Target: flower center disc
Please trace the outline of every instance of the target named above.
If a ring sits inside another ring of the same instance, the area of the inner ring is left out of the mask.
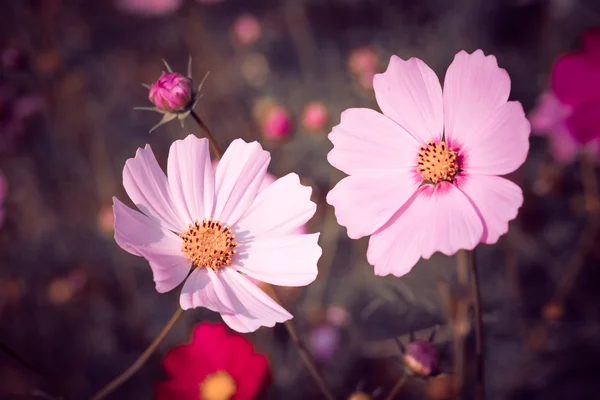
[[[229,400],[236,392],[236,384],[232,377],[226,371],[218,371],[207,376],[200,385],[200,399],[205,400]]]
[[[202,223],[195,221],[195,223],[189,225],[189,229],[179,235],[183,240],[182,250],[192,262],[195,267],[208,267],[216,271],[223,267],[231,265],[233,255],[236,253],[235,248],[238,243],[234,242],[235,235],[229,226],[223,226],[221,222],[210,219],[203,219]]]
[[[437,184],[441,181],[447,181],[451,182],[459,170],[457,159],[458,153],[446,145],[445,141],[436,144],[432,141],[425,146],[421,146],[417,162],[418,170],[422,175],[424,180]]]

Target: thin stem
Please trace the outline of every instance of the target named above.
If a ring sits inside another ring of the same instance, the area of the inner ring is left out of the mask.
[[[223,158],[222,157],[223,153],[218,145],[215,140],[210,130],[209,129],[195,112],[192,110],[190,114],[195,121],[200,127],[204,132],[209,141],[211,147],[215,156],[219,159]]]
[[[408,374],[404,373],[398,380],[388,395],[385,399],[386,400],[393,400],[407,381],[408,379]]]
[[[317,384],[321,392],[327,400],[333,400],[335,399],[324,378],[320,372],[310,352],[306,348],[302,341],[299,339],[294,326],[291,320],[287,320],[284,324],[290,337],[297,349],[304,364]],[[272,287],[272,296],[277,303],[281,304],[280,300],[275,287]]]
[[[119,387],[141,368],[162,341],[166,336],[183,313],[184,312],[179,306],[178,308],[170,319],[153,341],[130,367],[92,396],[91,400],[99,400],[105,397]]]
[[[485,391],[484,351],[484,346],[483,342],[484,338],[483,323],[481,304],[481,295],[477,269],[475,249],[473,250],[470,257],[472,291],[474,299],[475,325],[475,334],[476,376],[475,399],[478,400],[483,400]]]

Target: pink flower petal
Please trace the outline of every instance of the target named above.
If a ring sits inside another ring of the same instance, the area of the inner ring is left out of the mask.
[[[484,223],[484,229],[481,241],[487,244],[493,244],[497,242],[500,237],[508,231],[508,223],[517,217],[518,211],[523,202],[523,193],[519,186],[512,182],[504,178],[496,176],[466,175],[461,174],[455,181],[456,185],[474,204]]]
[[[298,175],[291,173],[277,180],[266,188],[261,190],[250,207],[233,228],[239,242],[245,231],[254,237],[285,235],[296,232],[313,216],[316,210],[316,204],[310,200],[312,188],[301,185]]]
[[[432,140],[436,141],[442,139],[443,129],[443,112],[442,91],[437,74],[421,60],[414,58],[405,61],[395,55],[390,58],[389,66],[384,73],[375,75],[373,84],[378,104],[384,114],[395,121],[418,140],[422,143]]]
[[[348,236],[354,240],[371,234],[383,226],[404,204],[415,192],[423,180],[415,171],[414,166],[411,170],[383,171],[376,173],[363,173],[352,175],[341,180],[327,195],[327,202],[335,207],[335,215],[339,224],[346,227]]]
[[[176,235],[163,227],[157,222],[126,206],[117,199],[113,197],[113,206],[115,217],[115,240],[120,247],[134,255],[145,257],[149,262],[153,273],[153,277],[156,284],[156,290],[161,293],[169,291],[179,285],[185,278],[190,270],[191,264],[185,257],[181,251],[182,243],[181,239]]]
[[[180,297],[180,304],[183,310],[199,307],[204,307],[219,313],[235,313],[237,305],[235,298],[232,298],[225,283],[219,276],[224,270],[215,273],[212,269],[203,267],[204,268],[195,268],[186,281],[182,289]]]
[[[227,284],[238,303],[238,307],[235,314],[222,314],[222,318],[227,325],[238,332],[252,332],[262,326],[273,327],[277,322],[282,323],[292,318],[292,315],[288,312],[247,278],[232,269],[223,270],[222,278]]]
[[[481,219],[467,197],[459,190],[450,183],[441,183],[437,185],[423,185],[388,222],[378,231],[371,236],[367,256],[369,263],[375,266],[375,273],[380,276],[391,274],[399,277],[409,272],[415,264],[421,257],[427,259],[434,253],[439,251],[447,255],[452,255],[460,249],[472,249],[480,242],[483,232],[483,227]]]
[[[201,139],[189,134],[184,140],[177,140],[171,146],[168,159],[168,180],[171,192],[176,205],[184,205],[183,209],[179,210],[180,215],[185,216],[190,223],[194,221],[212,217],[212,213],[214,201],[214,175],[209,152],[209,143],[207,139]]]
[[[555,63],[552,72],[552,89],[560,101],[566,104],[576,107],[582,104],[599,97],[600,89],[600,63],[597,63],[585,53],[570,53],[559,58]]]
[[[243,243],[241,242],[233,261],[234,267],[239,271],[255,279],[275,285],[295,287],[308,285],[316,279],[317,273],[317,263],[322,253],[318,243],[319,234],[304,234],[300,235],[292,235],[265,237]]]
[[[257,142],[247,143],[240,139],[236,139],[230,145],[217,166],[215,179],[216,201],[214,208],[213,218],[233,226],[246,211],[255,199],[263,181],[271,157]]]
[[[529,149],[529,143],[530,125],[519,102],[510,101],[488,115],[486,120],[479,127],[477,135],[472,136],[465,144],[460,153],[464,156],[463,168],[467,173],[491,175],[503,175],[514,171],[524,163]]]
[[[187,228],[187,222],[182,219],[173,208],[173,202],[166,176],[159,166],[149,145],[142,149],[138,149],[135,157],[127,160],[123,172],[123,184],[127,193],[131,199],[136,205],[140,211],[150,218],[157,221],[165,227],[175,232],[181,232]]]
[[[574,109],[573,113],[567,118],[566,123],[568,129],[572,134],[576,141],[582,144],[586,144],[600,137],[600,91],[598,97],[594,100],[581,105]]]
[[[464,51],[458,52],[447,71],[444,83],[444,119],[446,140],[450,146],[464,147],[471,140],[486,132],[483,130],[487,120],[496,110],[504,105],[508,99],[510,91],[510,78],[506,70],[499,68],[495,56],[486,56],[480,49],[469,55]],[[508,143],[511,141],[507,138],[501,138]]]
[[[334,127],[328,137],[334,145],[327,158],[332,166],[348,174],[352,174],[367,170],[381,170],[398,169],[415,166],[419,149],[417,141],[401,127],[389,118],[373,110],[364,108],[355,108],[344,111],[341,115],[341,123]]]

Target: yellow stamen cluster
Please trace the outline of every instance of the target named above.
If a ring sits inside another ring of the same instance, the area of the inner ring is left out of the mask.
[[[234,241],[235,237],[232,230],[229,226],[223,226],[221,222],[210,219],[203,219],[202,223],[195,221],[194,225],[190,224],[188,230],[179,235],[183,240],[182,250],[192,262],[194,267],[207,267],[216,271],[223,267],[231,265],[233,255],[236,253],[235,247],[239,244]]]
[[[417,169],[422,175],[424,180],[436,184],[442,181],[447,181],[451,182],[459,170],[457,159],[458,153],[446,145],[445,140],[438,143],[431,141],[425,146],[421,146],[418,154]]]
[[[200,400],[230,400],[236,392],[236,384],[233,378],[225,371],[219,371],[209,375],[200,383]]]

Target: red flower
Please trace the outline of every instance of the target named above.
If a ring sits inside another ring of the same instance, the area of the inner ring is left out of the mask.
[[[156,400],[247,400],[257,398],[269,384],[270,380],[268,361],[264,355],[255,353],[252,344],[245,338],[239,334],[229,333],[223,324],[201,323],[195,327],[191,343],[179,346],[168,352],[163,361],[163,365],[169,376],[168,380],[159,383],[156,387]]]
[[[600,28],[585,33],[583,37],[583,50],[566,54],[557,60],[552,71],[552,88],[559,101],[572,108],[572,112],[566,119],[566,126],[576,140],[582,144],[586,144],[600,137]]]

